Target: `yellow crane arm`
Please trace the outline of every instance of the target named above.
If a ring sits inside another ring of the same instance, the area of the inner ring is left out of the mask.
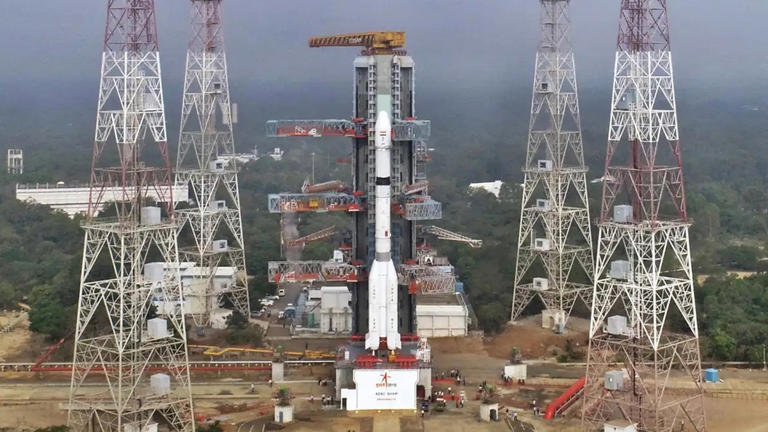
[[[343,34],[310,38],[309,42],[309,46],[313,48],[320,47],[362,46],[375,53],[380,54],[391,53],[397,48],[401,48],[405,46],[405,32],[384,31],[382,32],[370,32]]]

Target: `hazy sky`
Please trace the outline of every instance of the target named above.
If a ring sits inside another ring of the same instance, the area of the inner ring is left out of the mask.
[[[308,50],[305,40],[313,35],[381,29],[403,30],[407,32],[409,52],[417,59],[419,76],[441,85],[471,87],[479,80],[489,85],[512,80],[529,81],[538,23],[538,0],[320,0],[224,0],[226,39],[233,83],[249,80],[287,86],[308,82],[348,82],[351,74],[348,68],[355,48]],[[96,79],[105,18],[106,0],[0,0],[5,6],[0,17],[0,59],[0,80],[65,80]],[[696,78],[697,84],[716,78],[748,80],[764,77],[768,71],[765,19],[768,14],[768,0],[669,0],[673,45],[679,79]],[[581,81],[601,83],[610,78],[619,0],[572,0],[573,37]],[[185,0],[156,0],[161,48],[166,81],[178,80],[182,75],[188,24],[189,2]],[[739,73],[728,73],[728,69],[738,69]]]
[[[358,50],[354,48],[308,49],[309,36],[372,30],[406,30],[407,49],[417,62],[416,82],[418,114],[430,119],[430,106],[455,108],[453,115],[459,122],[474,105],[485,104],[521,117],[520,126],[525,128],[537,35],[540,2],[532,0],[224,0],[224,22],[233,100],[241,102],[241,129],[252,122],[254,133],[263,131],[263,121],[270,117],[349,116],[351,109],[352,61]],[[0,118],[0,126],[14,128],[13,116],[31,120],[53,104],[60,110],[49,118],[56,120],[59,113],[73,117],[65,120],[86,143],[89,137],[82,130],[92,130],[107,0],[0,0],[0,59]],[[669,0],[673,45],[678,91],[725,94],[765,93],[764,79],[768,76],[768,37],[764,22],[768,14],[768,0]],[[598,106],[610,88],[617,27],[619,0],[572,0],[572,40],[575,50],[583,101],[598,94]],[[189,17],[189,0],[156,0],[169,128],[173,135],[180,101]],[[608,106],[600,114],[586,120],[603,132]],[[30,132],[19,130],[13,135],[26,139]]]

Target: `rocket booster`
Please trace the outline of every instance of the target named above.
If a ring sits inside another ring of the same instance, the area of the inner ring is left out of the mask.
[[[397,276],[391,254],[391,150],[392,146],[391,133],[391,124],[389,116],[385,111],[379,111],[375,127],[375,256],[369,272],[369,328],[365,340],[365,348],[375,350],[379,348],[381,338],[386,338],[388,350],[401,349],[401,339],[398,330],[398,290]]]

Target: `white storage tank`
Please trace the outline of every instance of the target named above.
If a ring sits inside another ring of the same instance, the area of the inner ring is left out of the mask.
[[[152,206],[148,206],[146,207],[142,207],[140,213],[140,221],[142,225],[155,225],[160,224],[161,220],[161,211],[160,207]]]
[[[623,390],[623,380],[624,376],[623,371],[619,370],[612,370],[605,373],[605,381],[604,386],[606,390],[613,391]]]
[[[551,160],[538,160],[537,166],[540,171],[552,171],[553,164]]]
[[[148,329],[148,335],[150,339],[160,339],[169,336],[168,328],[167,324],[167,320],[160,318],[152,318],[147,321]]]
[[[210,163],[210,170],[216,173],[220,173],[224,171],[226,167],[227,163],[227,161],[223,159],[217,159],[211,162]]]
[[[222,200],[212,200],[208,208],[212,211],[219,211],[226,210],[227,208],[226,201]]]
[[[613,221],[619,223],[633,223],[633,209],[631,205],[615,205],[613,211]]]
[[[166,374],[162,373],[159,373],[151,375],[150,380],[150,386],[154,394],[159,396],[166,395],[170,393],[170,376]]]
[[[551,247],[550,240],[545,238],[536,238],[534,241],[533,249],[539,251],[549,251]]]
[[[228,249],[228,244],[227,240],[214,240],[211,244],[209,249],[213,252],[226,252]]]
[[[623,280],[628,280],[630,272],[630,265],[628,261],[624,260],[617,260],[612,262],[611,261],[611,265],[609,275],[612,279]]]
[[[624,316],[616,315],[607,318],[606,332],[613,335],[626,335],[627,331],[627,318]]]
[[[533,288],[537,290],[544,291],[548,290],[549,288],[548,283],[548,279],[544,278],[533,278]]]

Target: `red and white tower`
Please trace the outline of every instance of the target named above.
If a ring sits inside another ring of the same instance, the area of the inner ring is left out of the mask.
[[[173,212],[171,171],[168,159],[166,129],[154,5],[154,0],[109,0],[92,164],[89,208],[84,225],[85,235],[69,405],[68,425],[74,430],[130,432],[152,431],[162,424],[175,431],[194,430],[183,309],[184,300],[178,272],[177,225]],[[170,299],[178,304],[152,317],[152,303],[155,298]],[[86,381],[100,383],[100,389],[81,388]],[[160,167],[149,167],[144,161],[158,162]]]
[[[603,430],[603,424],[615,421],[634,424],[638,431],[705,430],[698,333],[691,265],[688,219],[686,209],[666,0],[622,0],[612,99],[612,107],[604,177],[593,297],[586,385],[584,394],[583,423],[588,430]],[[671,316],[680,317],[683,329],[673,333],[666,323]]]
[[[221,306],[230,307],[248,317],[250,309],[246,274],[239,190],[232,124],[236,122],[236,106],[230,102],[229,88],[221,11],[221,0],[191,0],[191,30],[187,58],[176,174],[178,183],[189,186],[192,207],[178,211],[180,220],[186,224],[194,239],[194,244],[180,249],[184,259],[195,263],[199,270],[199,279],[190,285],[187,295],[188,314],[192,316],[196,325],[206,327],[212,325],[212,319],[221,322],[228,311]],[[233,279],[227,283],[215,282],[220,267],[226,267]]]

